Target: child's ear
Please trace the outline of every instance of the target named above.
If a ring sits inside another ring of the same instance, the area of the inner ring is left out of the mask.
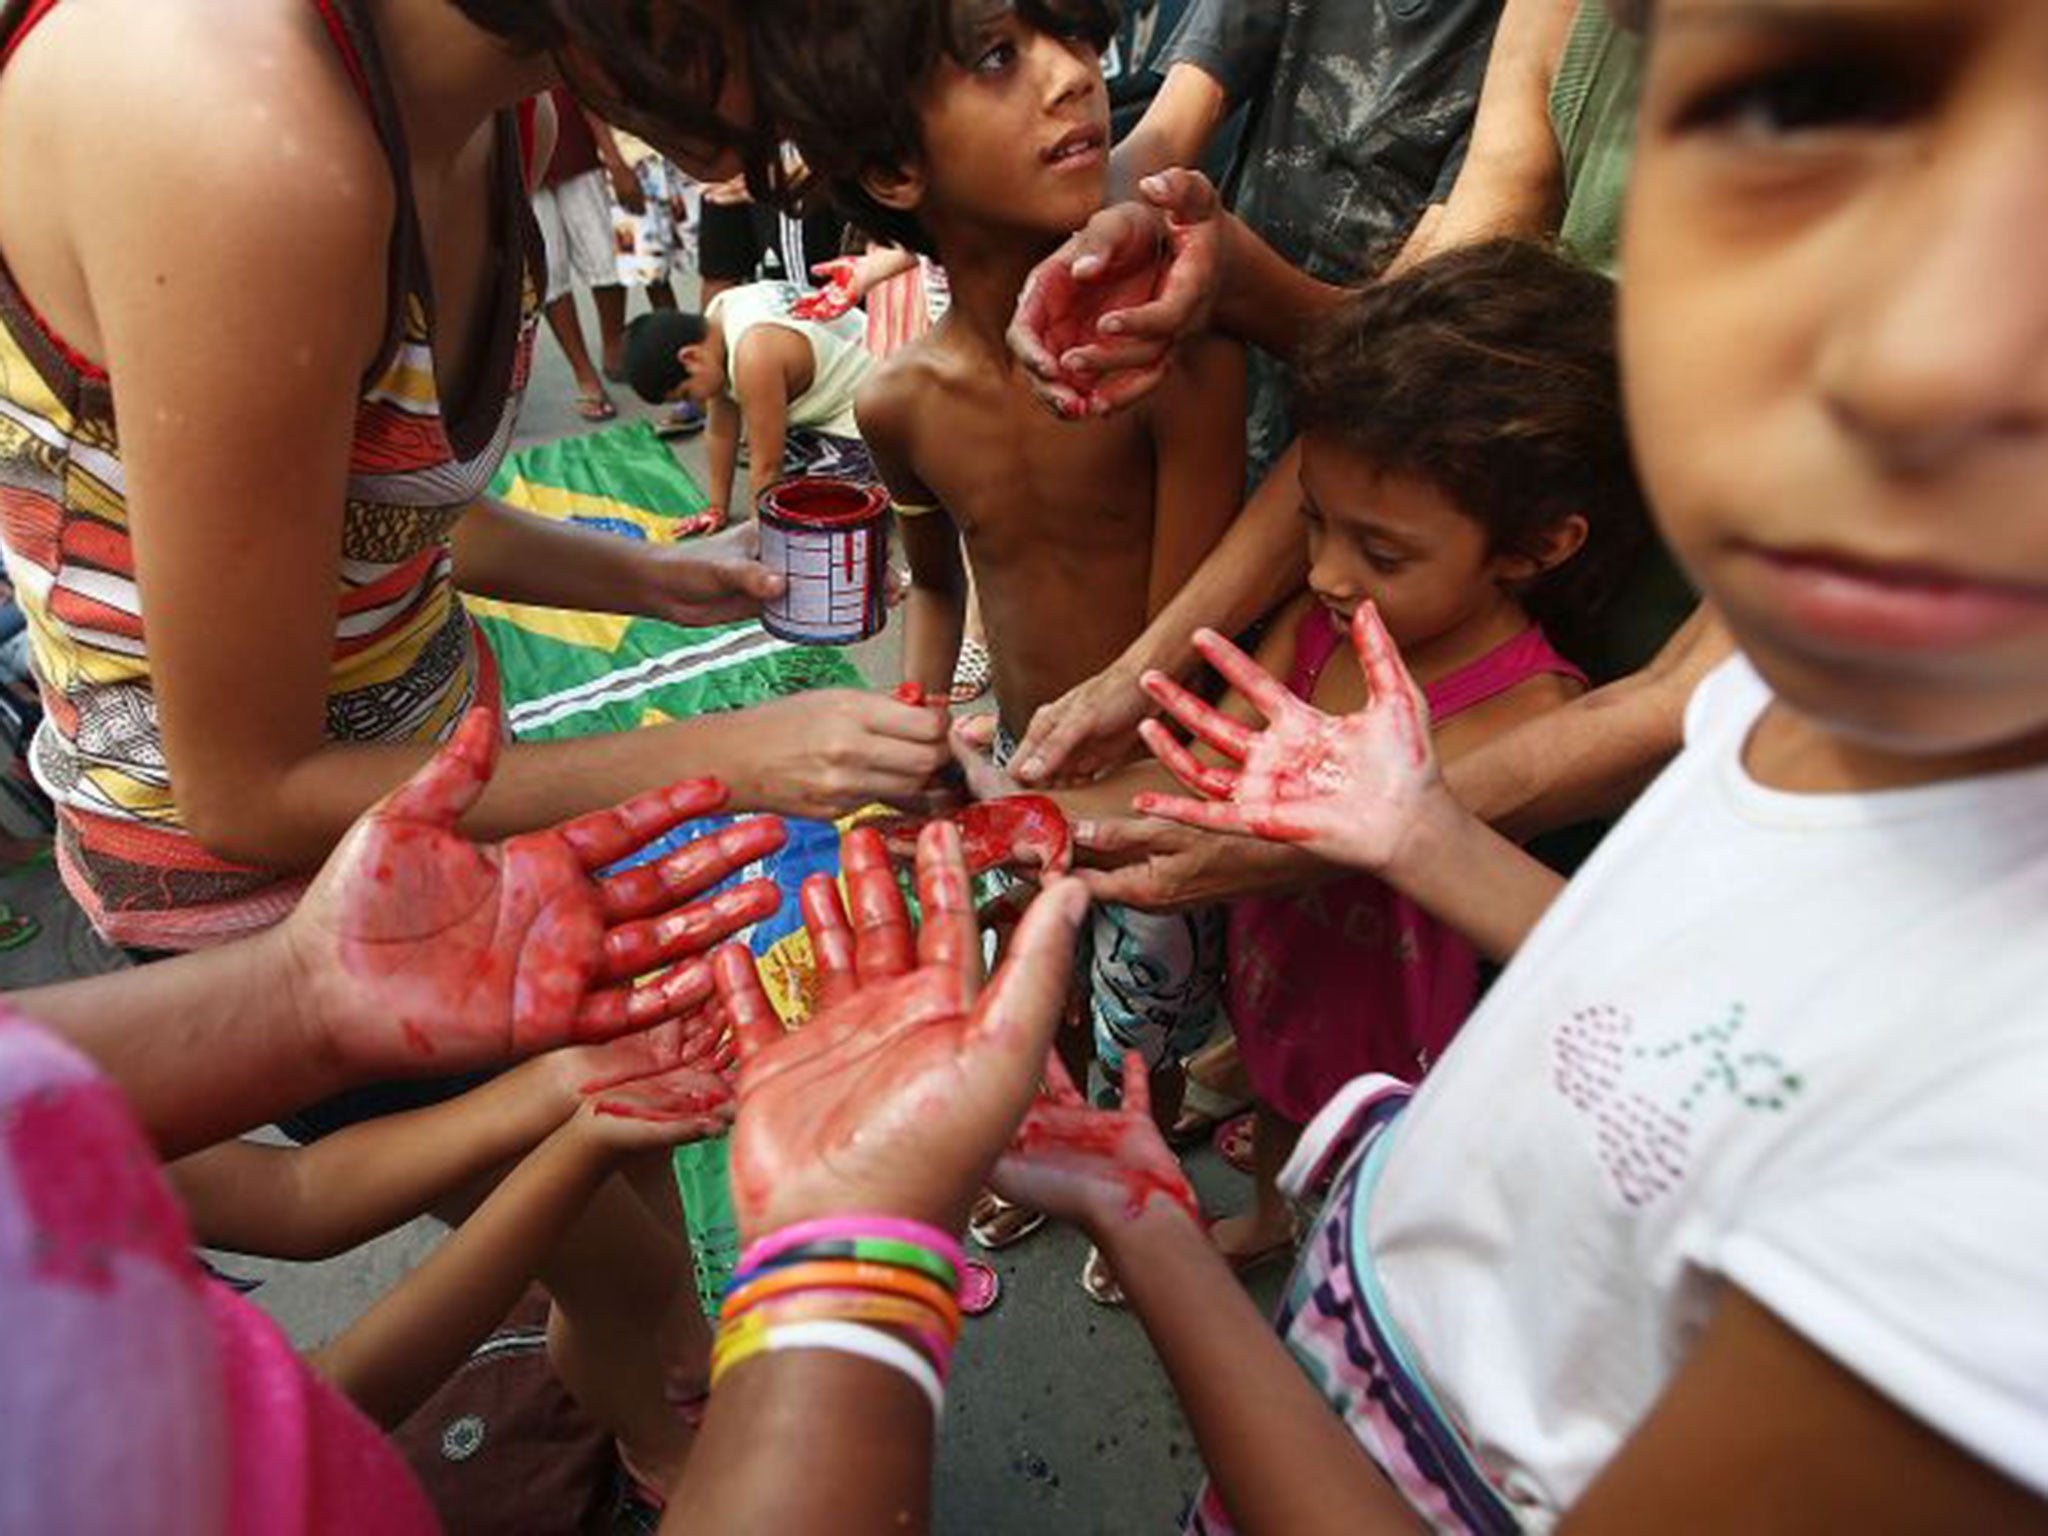
[[[877,203],[886,208],[902,212],[913,212],[921,203],[928,185],[922,166],[906,165],[865,171],[860,176],[861,189]]]
[[[1586,541],[1589,530],[1587,518],[1574,512],[1558,520],[1531,541],[1531,549],[1503,557],[1500,570],[1502,578],[1511,583],[1527,582],[1561,565],[1577,554]]]

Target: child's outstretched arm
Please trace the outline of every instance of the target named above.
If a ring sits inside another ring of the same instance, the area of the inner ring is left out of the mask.
[[[393,1427],[419,1406],[509,1311],[570,1222],[583,1210],[621,1157],[631,1152],[682,1144],[719,1133],[730,1122],[731,1094],[723,1079],[694,1068],[681,1069],[591,1094],[572,1118],[526,1158],[440,1248],[335,1341],[310,1355],[310,1362],[376,1422]]]
[[[1218,545],[1240,511],[1245,472],[1246,374],[1243,347],[1221,337],[1204,337],[1183,346],[1147,407],[1155,455],[1154,511],[1147,614],[1155,617],[1177,596]]]
[[[747,330],[734,349],[732,390],[738,399],[749,449],[749,500],[757,503],[762,492],[782,478],[790,405],[809,384],[815,366],[810,343],[803,335],[783,324],[759,324]]]
[[[208,1246],[286,1260],[318,1260],[336,1255],[420,1215],[470,1183],[525,1155],[574,1113],[583,1089],[675,1066],[714,1070],[730,1057],[718,1038],[721,1026],[708,1004],[689,1018],[600,1046],[566,1048],[538,1057],[450,1101],[349,1126],[303,1148],[230,1141],[181,1159],[165,1170],[187,1209],[196,1237]]]
[[[1029,1111],[993,1176],[1001,1194],[1084,1227],[1108,1259],[1171,1379],[1217,1488],[1240,1529],[1297,1536],[1414,1529],[1415,1518],[1286,1349],[1203,1229],[1191,1189],[1151,1117],[1146,1070],[1135,1051],[1126,1054],[1122,1106],[1105,1112],[1087,1105],[1053,1054],[1045,1066],[1047,1089]]]
[[[708,480],[707,491],[711,508],[725,512],[729,517],[737,466],[741,424],[738,406],[727,394],[720,393],[713,396],[706,405],[707,429],[705,434]]]
[[[1459,805],[1443,782],[1431,736],[1426,705],[1370,602],[1353,619],[1353,638],[1368,689],[1368,704],[1357,714],[1334,719],[1299,699],[1228,641],[1206,630],[1196,637],[1198,649],[1268,720],[1259,732],[1229,719],[1158,673],[1145,679],[1151,696],[1194,734],[1240,767],[1203,765],[1156,720],[1141,727],[1148,746],[1198,797],[1140,796],[1138,810],[1200,827],[1296,843],[1327,859],[1365,869],[1384,878],[1496,959],[1512,954],[1564,885],[1560,877]]]

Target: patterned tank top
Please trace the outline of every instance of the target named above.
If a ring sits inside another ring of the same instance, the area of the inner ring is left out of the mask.
[[[218,859],[187,832],[171,789],[135,576],[120,445],[107,375],[43,324],[0,263],[0,545],[24,615],[47,716],[31,747],[31,768],[58,808],[57,861],[69,889],[109,941],[147,948],[189,950],[275,923],[303,891],[304,878]],[[545,261],[527,200],[518,125],[509,111],[498,118],[487,298],[499,317],[467,402],[444,411],[431,350],[433,303],[399,112],[361,0],[312,0],[373,121],[391,168],[399,205],[390,249],[385,342],[360,391],[351,446],[326,714],[329,741],[386,743],[441,740],[473,700],[496,693],[491,659],[452,585],[450,532],[466,506],[484,493],[508,444],[529,368]],[[57,0],[0,6],[0,65]]]

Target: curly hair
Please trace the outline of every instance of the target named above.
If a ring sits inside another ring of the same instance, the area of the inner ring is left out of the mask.
[[[993,15],[1012,13],[1038,32],[1106,47],[1118,24],[1117,0],[752,0],[747,17],[749,52],[760,111],[801,156],[802,170],[779,175],[773,192],[800,205],[824,197],[882,242],[933,255],[931,240],[914,215],[878,203],[861,184],[865,174],[890,172],[917,162],[923,149],[917,102],[942,57],[964,65],[972,61],[976,30]]]
[[[1298,360],[1293,407],[1297,428],[1351,452],[1381,473],[1408,476],[1436,487],[1486,530],[1495,554],[1540,555],[1550,531],[1571,514],[1585,517],[1588,533],[1580,552],[1534,579],[1519,595],[1561,648],[1579,659],[1594,648],[1594,622],[1648,539],[1648,515],[1627,438],[1617,361],[1615,288],[1610,280],[1527,241],[1498,240],[1455,249],[1351,296]]]
[[[571,92],[609,123],[633,133],[677,160],[700,165],[730,150],[739,152],[750,180],[766,185],[775,156],[775,138],[760,121],[738,125],[720,117],[715,106],[729,77],[721,5],[700,0],[450,0],[467,19],[523,55],[552,54]]]

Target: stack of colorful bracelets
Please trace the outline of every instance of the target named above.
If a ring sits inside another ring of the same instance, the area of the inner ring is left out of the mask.
[[[904,1218],[855,1215],[800,1222],[753,1243],[743,1254],[724,1298],[712,1357],[711,1386],[742,1361],[765,1350],[820,1349],[856,1355],[892,1367],[911,1379],[930,1400],[935,1417],[942,1411],[944,1386],[960,1329],[959,1280],[965,1257],[959,1241],[936,1228]]]

